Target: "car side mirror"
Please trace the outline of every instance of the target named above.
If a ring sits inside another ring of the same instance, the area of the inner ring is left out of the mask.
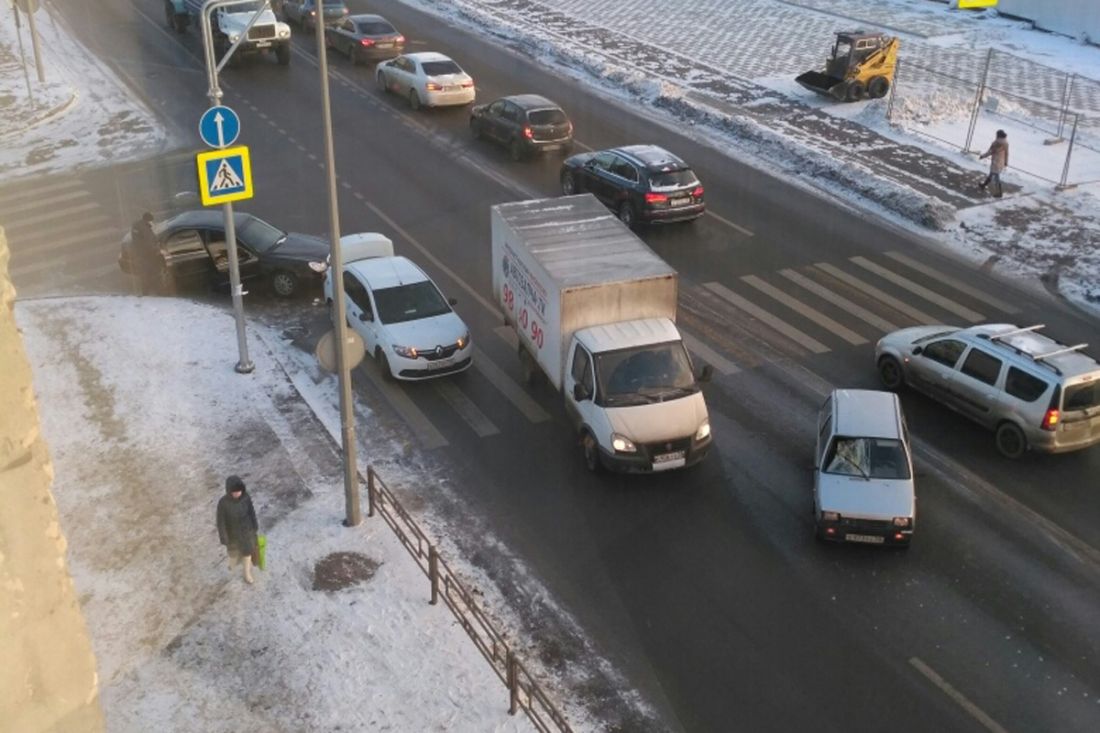
[[[713,367],[708,364],[703,366],[697,378],[697,382],[706,383],[711,381],[713,377]]]
[[[918,346],[913,349],[912,353],[914,356],[919,355],[923,352],[923,348],[922,346]]]
[[[453,297],[447,299],[448,304],[453,307],[457,305],[457,299]]]
[[[589,397],[588,391],[582,383],[575,383],[573,389],[573,397],[576,402],[587,400]]]
[[[363,312],[359,314],[359,319],[364,322],[373,322],[373,314],[369,312]]]

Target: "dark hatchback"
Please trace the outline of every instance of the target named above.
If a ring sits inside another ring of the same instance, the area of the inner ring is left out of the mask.
[[[350,16],[340,21],[336,25],[325,29],[326,43],[331,47],[346,54],[353,65],[368,61],[393,58],[404,53],[406,40],[386,19],[379,15],[364,14]]]
[[[642,223],[656,223],[686,221],[701,217],[705,212],[704,189],[692,169],[681,159],[664,149],[653,145],[636,145],[574,155],[563,161],[560,178],[562,192],[566,195],[591,192],[630,226]]]
[[[319,286],[323,280],[324,265],[330,252],[328,243],[319,238],[302,234],[285,232],[250,214],[236,213],[234,218],[241,281],[263,281],[278,297],[290,297],[305,287]],[[229,280],[228,253],[225,238],[224,216],[220,211],[195,210],[182,213],[154,226],[162,264],[157,282],[148,284],[153,291],[173,292],[177,289],[200,287],[227,287]],[[119,264],[123,272],[141,277],[141,272],[135,265],[131,233],[122,240]]]
[[[573,149],[573,126],[567,115],[558,105],[544,97],[532,94],[503,97],[485,105],[474,106],[471,111],[470,126],[473,136],[478,139],[486,139],[507,147],[512,159],[517,161],[530,154],[549,151],[559,151],[568,155]]]

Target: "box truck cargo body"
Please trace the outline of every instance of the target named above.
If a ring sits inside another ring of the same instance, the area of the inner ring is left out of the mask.
[[[631,471],[650,471],[687,466],[702,459],[711,443],[705,403],[676,324],[678,274],[592,196],[585,195],[503,204],[491,208],[493,290],[506,322],[516,330],[526,380],[540,373],[564,396],[566,411],[580,434],[586,464],[594,470],[602,467]]]

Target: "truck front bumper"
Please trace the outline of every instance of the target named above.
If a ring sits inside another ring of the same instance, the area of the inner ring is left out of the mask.
[[[656,445],[643,445],[634,453],[607,452],[601,445],[600,450],[601,463],[607,470],[623,473],[657,473],[695,465],[705,458],[711,446],[712,439],[709,435],[705,440],[697,442],[689,438],[669,442],[662,445],[668,447],[670,451],[680,445],[686,445],[682,463],[678,461],[670,462],[667,466],[654,462],[654,457],[662,455],[659,451],[665,449]]]

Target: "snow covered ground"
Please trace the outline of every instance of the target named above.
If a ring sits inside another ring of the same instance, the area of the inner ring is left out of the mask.
[[[998,16],[995,11],[963,12],[926,0],[883,0],[855,3],[845,0],[698,0],[692,3],[640,0],[400,0],[491,37],[631,104],[646,102],[650,113],[684,131],[684,119],[694,125],[694,136],[726,153],[860,208],[872,210],[1006,276],[1059,292],[1085,305],[1100,301],[1100,159],[1100,48],[1075,39],[1033,30],[1030,24]],[[891,120],[886,119],[886,99],[838,106],[798,86],[792,78],[805,70],[820,68],[837,29],[877,29],[900,36],[903,69]],[[974,154],[988,146],[997,128],[1007,130],[1012,148],[1006,198],[995,201],[976,188],[988,166]],[[1077,188],[1058,192],[1067,144],[1044,145],[1057,129],[1065,72],[1081,75],[1071,88],[1070,106],[1083,115],[1068,178]],[[997,51],[988,84],[1020,96],[989,92],[968,154],[961,151],[970,123],[970,105],[989,47]],[[876,164],[874,152],[886,142],[897,143],[893,164],[910,159],[911,170]],[[939,88],[930,93],[928,73],[904,75],[907,61],[968,82],[938,78]],[[833,145],[806,132],[816,127],[834,135]],[[876,137],[863,143],[849,121]],[[839,151],[870,154],[859,161]]]
[[[20,16],[21,30],[16,29],[13,4],[0,2],[0,119],[0,176],[6,182],[26,176],[56,173],[74,168],[148,157],[162,150],[167,136],[154,115],[144,107],[106,65],[85,47],[43,6],[35,17],[47,83],[41,85],[37,79],[26,15]],[[31,88],[29,92],[20,58],[19,36]]]
[[[250,350],[257,369],[250,377],[235,374],[234,321],[225,311],[176,299],[105,297],[20,301],[15,309],[35,376],[35,388],[56,475],[53,491],[69,546],[69,563],[96,652],[103,705],[110,731],[296,732],[301,731],[532,731],[523,714],[507,715],[508,692],[443,604],[429,606],[429,583],[381,518],[366,519],[358,529],[345,529],[342,472],[324,426],[338,427],[335,382],[273,332],[251,331]],[[245,478],[269,543],[267,568],[251,587],[228,569],[213,523],[225,476],[234,472]],[[508,634],[508,609],[497,593],[443,543],[443,556],[483,596],[488,612],[500,611]],[[372,436],[362,454],[401,455],[368,411],[358,405],[359,434]],[[318,562],[348,552],[361,572],[357,578],[317,572]],[[421,477],[391,461],[381,472],[391,487],[422,486]],[[562,707],[575,730],[606,729],[567,698]],[[565,697],[559,686],[584,672],[575,670],[543,683]],[[529,660],[521,638],[513,643],[536,675],[539,660]],[[318,580],[347,586],[336,590],[316,590]],[[292,381],[304,386],[308,405]]]

